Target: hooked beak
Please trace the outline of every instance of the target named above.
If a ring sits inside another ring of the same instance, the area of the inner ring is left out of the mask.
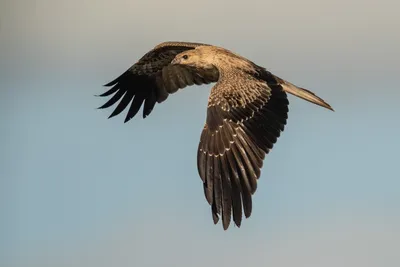
[[[179,64],[180,63],[180,59],[175,57],[171,62],[170,64],[173,65]]]

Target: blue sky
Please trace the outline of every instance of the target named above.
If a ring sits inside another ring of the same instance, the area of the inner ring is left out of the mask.
[[[1,145],[0,266],[202,266],[206,265],[341,266],[400,266],[397,249],[400,245],[400,172],[397,164],[400,141],[398,74],[400,70],[400,36],[395,34],[400,26],[400,20],[395,12],[400,6],[393,1],[327,1],[323,4],[314,0],[262,3],[255,1],[238,2],[228,7],[219,2],[203,1],[194,8],[186,2],[175,0],[156,4],[143,1],[32,1],[20,0],[0,4],[0,77]],[[334,113],[290,96],[289,123],[273,150],[265,159],[251,218],[243,221],[241,228],[232,227],[224,233],[221,225],[214,226],[196,167],[196,149],[205,119],[207,99],[211,86],[189,87],[171,96],[145,119],[138,117],[124,125],[122,116],[107,120],[111,110],[96,110],[105,100],[93,96],[104,91],[101,85],[116,77],[156,44],[166,40],[199,41],[224,46],[264,66],[277,75],[318,94],[336,109]]]

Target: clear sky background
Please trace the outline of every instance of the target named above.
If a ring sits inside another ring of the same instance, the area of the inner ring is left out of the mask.
[[[399,1],[340,0],[218,1],[157,1],[12,0],[0,2],[0,146],[0,266],[6,267],[179,266],[325,266],[400,266],[400,163],[399,80],[400,66]],[[144,120],[139,116],[124,125],[124,115],[107,120],[112,110],[95,110],[106,101],[93,95],[104,92],[103,84],[112,80],[158,43],[167,40],[197,41],[223,46],[251,59],[281,77],[315,92],[333,106],[335,113],[290,96],[290,113],[287,127],[271,153],[267,156],[254,200],[253,217],[243,221],[241,228],[232,227],[224,233],[221,224],[214,226],[196,166],[196,149],[205,119],[207,99],[211,86],[189,87],[171,96]]]

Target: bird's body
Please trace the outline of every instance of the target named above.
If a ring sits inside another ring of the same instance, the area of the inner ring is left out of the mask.
[[[252,196],[256,190],[264,158],[272,148],[286,125],[288,114],[288,105],[287,92],[324,107],[333,110],[328,104],[311,92],[283,80],[249,60],[224,48],[200,43],[174,42],[165,42],[158,45],[118,78],[105,86],[114,86],[101,96],[107,96],[115,93],[113,97],[100,108],[109,107],[122,99],[110,117],[117,115],[131,103],[125,122],[135,116],[144,102],[143,117],[149,115],[156,103],[164,102],[169,95],[186,86],[215,83],[209,96],[206,121],[199,141],[197,160],[198,171],[203,183],[205,197],[211,207],[214,223],[218,223],[219,215],[222,219],[224,229],[228,228],[232,217],[236,225],[240,228],[243,211],[246,218],[250,216],[252,211]]]

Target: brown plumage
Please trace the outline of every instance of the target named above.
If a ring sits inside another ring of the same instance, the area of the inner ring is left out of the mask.
[[[222,216],[223,229],[228,228],[232,218],[235,224],[240,227],[243,215],[248,218],[252,211],[252,196],[256,191],[265,155],[269,153],[286,125],[288,114],[288,105],[287,92],[333,111],[330,105],[310,91],[296,86],[278,77],[247,59],[223,48],[206,44],[181,42],[165,42],[156,46],[119,77],[106,85],[113,88],[99,96],[107,96],[114,94],[101,108],[109,107],[121,100],[110,116],[118,115],[131,103],[125,119],[125,123],[136,115],[143,103],[143,118],[150,114],[155,104],[165,101],[169,95],[189,85],[216,83],[211,91],[208,102],[206,122],[200,137],[197,158],[198,171],[203,183],[205,197],[211,207],[212,215],[215,225]]]

